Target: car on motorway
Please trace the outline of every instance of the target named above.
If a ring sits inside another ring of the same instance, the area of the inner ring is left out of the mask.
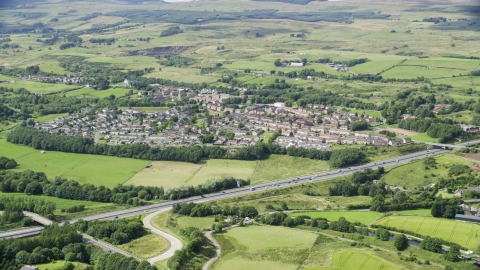
[[[205,196],[203,195],[199,196],[202,198],[205,198]]]
[[[252,191],[256,190],[256,189],[252,187],[252,188],[249,189]]]
[[[118,219],[118,216],[115,216],[114,219]]]

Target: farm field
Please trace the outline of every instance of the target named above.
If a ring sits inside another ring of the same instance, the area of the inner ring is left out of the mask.
[[[115,246],[139,258],[144,259],[150,258],[160,254],[166,250],[170,247],[170,243],[164,238],[155,233],[149,232],[146,235],[124,244]]]
[[[462,74],[466,74],[464,70],[457,69],[443,68],[431,68],[420,66],[397,66],[381,74],[385,78],[410,79],[420,77],[431,78],[435,78],[450,77],[454,75],[457,76]]]
[[[419,135],[410,136],[411,140],[417,142],[427,142],[438,143],[439,139],[437,138],[432,138],[425,133],[423,133]]]
[[[318,172],[324,172],[329,166],[327,161],[315,160],[308,159],[283,155],[271,155],[267,160],[261,160],[255,172],[251,177],[251,184],[255,184],[274,181],[274,180],[283,179],[291,177],[310,174]]]
[[[69,179],[73,179],[81,183],[87,183],[97,185],[103,185],[107,187],[113,187],[119,184],[122,184],[138,172],[147,165],[150,161],[142,160],[95,155],[54,152],[46,151],[44,155],[38,150],[25,146],[16,145],[9,143],[4,139],[0,139],[0,154],[10,158],[15,158],[19,165],[14,171],[32,170],[44,172],[52,180],[56,175]]]
[[[332,263],[333,268],[315,268],[315,270],[331,269],[338,270],[359,270],[363,269],[380,270],[394,270],[401,269],[400,267],[390,262],[383,260],[379,257],[359,250],[340,250],[342,251],[337,251],[333,254]],[[304,268],[307,269],[312,269],[310,268]]]
[[[439,177],[445,177],[448,173],[448,168],[455,164],[461,164],[469,166],[473,164],[478,164],[476,161],[452,154],[444,154],[446,155],[436,156],[435,160],[437,164],[436,168],[432,168],[425,170],[422,160],[416,161],[396,167],[391,169],[387,169],[388,173],[379,179],[388,184],[394,184],[398,186],[404,186],[409,188],[426,186],[431,183],[435,183]]]
[[[359,222],[366,225],[370,224],[383,215],[377,212],[358,212],[351,211],[347,212],[298,212],[291,215],[294,216],[306,215],[312,218],[316,218],[320,217],[325,218],[329,221],[337,221],[340,217],[344,217],[347,221],[352,222]]]
[[[391,216],[377,222],[377,224],[415,232],[421,235],[427,235],[431,237],[438,237],[458,244],[471,250],[477,250],[479,241],[480,227],[476,224],[465,222],[461,222],[449,219],[429,217],[403,216]]]
[[[73,85],[67,85],[63,83],[46,83],[35,81],[27,80],[23,80],[19,78],[12,77],[0,75],[0,80],[4,80],[8,82],[0,85],[1,86],[16,89],[24,88],[33,93],[43,94],[56,93],[73,89],[81,88],[83,86]],[[16,81],[13,83],[10,81]]]
[[[240,227],[232,229],[221,235],[226,240],[222,243],[229,243],[229,248],[228,252],[222,253],[220,258],[213,264],[213,269],[230,269],[234,264],[236,269],[296,269],[301,264],[302,260],[315,241],[317,235],[311,232],[291,229],[283,227],[263,226],[255,226]]]
[[[256,161],[215,160],[207,160],[202,164],[195,164],[183,162],[163,161],[151,161],[152,167],[143,169],[128,180],[125,184],[159,186],[163,186],[165,190],[171,188],[189,185],[197,185],[205,182],[208,180],[218,179],[224,176],[231,176],[242,179],[248,179],[255,169]]]

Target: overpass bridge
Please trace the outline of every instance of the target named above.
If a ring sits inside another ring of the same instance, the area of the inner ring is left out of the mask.
[[[429,150],[431,149],[435,149],[452,150],[456,148],[466,148],[475,145],[480,144],[480,140],[475,140],[477,141],[462,142],[464,143],[454,144],[450,144],[432,143],[429,142],[425,144],[430,144]]]

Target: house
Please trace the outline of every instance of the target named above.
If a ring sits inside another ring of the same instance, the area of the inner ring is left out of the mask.
[[[290,62],[290,66],[293,67],[303,67],[304,66],[303,62],[297,63],[292,62],[291,64]]]
[[[466,221],[476,223],[480,223],[480,217],[465,215],[460,214],[456,214],[455,216],[455,220]]]
[[[285,103],[281,102],[275,102],[274,105],[274,107],[280,108],[281,107],[285,107]]]

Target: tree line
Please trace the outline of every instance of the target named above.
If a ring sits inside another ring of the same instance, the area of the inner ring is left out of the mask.
[[[115,245],[119,245],[130,242],[130,241],[141,237],[147,233],[145,229],[141,220],[137,219],[116,219],[118,220],[95,221],[90,221],[80,220],[74,223],[73,225],[76,229],[93,237],[96,239],[100,239],[107,242]]]
[[[187,186],[169,189],[165,192],[162,187],[123,185],[118,185],[111,189],[102,185],[96,186],[89,184],[81,184],[74,180],[70,180],[64,179],[58,176],[51,182],[43,172],[35,172],[27,170],[22,172],[4,171],[0,171],[0,191],[7,193],[10,192],[23,192],[27,194],[38,195],[45,195],[65,199],[104,202],[112,202],[118,204],[124,204],[136,206],[143,205],[146,201],[162,199],[169,200],[174,200],[216,192],[237,187],[237,181],[242,186],[246,186],[250,184],[249,180],[238,179],[231,177],[227,177],[215,180],[210,180],[196,186]]]
[[[255,207],[242,205],[243,206],[234,206],[224,205],[220,206],[215,204],[209,203],[201,203],[197,204],[192,202],[190,203],[179,203],[174,205],[172,209],[172,213],[177,213],[183,215],[194,217],[202,217],[214,215],[231,216],[238,216],[243,218],[247,217],[254,218],[258,216],[258,211]]]
[[[0,170],[7,169],[12,169],[18,166],[18,165],[15,159],[12,158],[12,159],[2,156],[0,156]]]
[[[158,268],[152,266],[146,261],[139,262],[134,257],[127,257],[118,253],[109,253],[94,245],[88,245],[83,242],[82,237],[77,231],[75,227],[67,223],[62,226],[54,225],[46,226],[42,231],[39,237],[16,239],[7,239],[0,242],[0,256],[2,259],[0,262],[0,269],[11,270],[18,270],[24,265],[32,265],[52,262],[55,260],[67,260],[66,269],[74,269],[70,262],[81,262],[89,265],[86,269],[111,270],[123,269],[130,270],[154,270]]]
[[[21,197],[2,196],[0,199],[0,211],[3,211],[3,214],[0,214],[0,225],[9,224],[11,223],[22,222],[22,225],[33,225],[33,221],[29,218],[24,216],[23,211],[26,211],[38,214],[48,218],[54,220],[53,212],[56,208],[55,203],[46,201],[44,199]]]

